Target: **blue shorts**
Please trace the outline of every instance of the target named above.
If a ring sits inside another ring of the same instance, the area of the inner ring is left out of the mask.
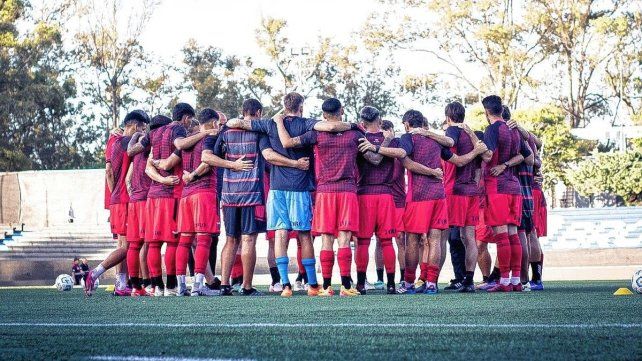
[[[233,237],[238,238],[242,235],[248,235],[266,232],[265,221],[262,221],[256,218],[255,213],[255,206],[237,207],[231,207],[223,206],[223,216],[226,235]]]
[[[268,195],[267,206],[267,230],[282,230],[307,231],[311,230],[312,216],[312,200],[310,192],[304,191],[294,191],[270,190]]]

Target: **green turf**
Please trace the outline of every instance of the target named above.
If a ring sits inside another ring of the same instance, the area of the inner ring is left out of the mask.
[[[0,359],[86,359],[91,356],[170,356],[200,358],[286,359],[354,359],[358,358],[397,359],[491,359],[495,360],[546,359],[640,360],[642,353],[642,295],[616,297],[611,294],[616,288],[626,286],[626,282],[611,282],[547,283],[547,291],[515,294],[455,294],[390,296],[381,294],[371,294],[357,298],[312,298],[297,296],[290,299],[268,296],[260,298],[234,297],[194,298],[115,298],[102,290],[87,300],[79,289],[68,292],[38,289],[0,290],[0,323],[133,323],[150,325],[142,327],[92,327],[80,328],[17,326],[0,325]],[[231,328],[217,327],[169,328],[157,324],[189,324],[213,324],[286,323],[307,324],[314,323],[375,324],[368,327],[253,327]],[[629,324],[633,327],[561,328],[519,327],[454,328],[450,327],[414,327],[403,325],[418,324],[463,324],[486,325],[509,324]],[[394,328],[380,324],[397,324]]]

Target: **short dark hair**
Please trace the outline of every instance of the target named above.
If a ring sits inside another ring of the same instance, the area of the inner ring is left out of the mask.
[[[257,116],[260,110],[261,112],[263,108],[263,107],[259,100],[251,98],[252,99],[247,99],[243,102],[242,107],[242,114],[249,114],[249,116]]]
[[[215,121],[219,120],[219,114],[214,110],[210,108],[205,108],[200,111],[200,112],[198,116],[198,120],[200,124],[206,123],[211,121]]]
[[[331,115],[335,116],[339,115],[340,110],[342,106],[341,102],[338,99],[334,98],[327,98],[322,104],[322,111]]]
[[[190,104],[186,103],[177,103],[174,107],[172,113],[172,120],[174,121],[178,121],[182,119],[185,115],[190,116],[195,116],[196,114],[194,109]]]
[[[360,113],[360,117],[363,121],[370,122],[368,123],[373,122],[380,118],[380,112],[377,108],[370,106],[365,106],[361,109]]]
[[[291,112],[295,112],[299,110],[304,101],[304,97],[300,94],[296,92],[291,92],[287,94],[286,94],[283,100],[283,103],[286,110]]]
[[[411,109],[406,112],[402,117],[402,121],[406,123],[412,128],[418,128],[424,126],[424,119],[425,119],[423,115],[420,111]]]
[[[502,103],[502,99],[499,96],[495,95],[491,95],[482,99],[482,104],[485,110],[489,112],[492,115],[497,116],[501,116],[503,109]]]
[[[382,129],[384,130],[388,130],[393,129],[394,131],[394,124],[389,120],[382,120]]]
[[[445,116],[451,120],[456,123],[462,123],[465,118],[465,107],[459,102],[455,101],[448,104],[445,108]]]
[[[510,110],[507,106],[503,106],[503,109],[501,114],[502,118],[506,121],[509,121],[511,118],[511,114]]]
[[[124,119],[123,124],[127,124],[132,121],[138,121],[147,124],[151,121],[148,114],[142,110],[138,109],[137,109],[130,112],[126,115]]]
[[[156,115],[151,119],[150,126],[150,130],[155,129],[168,124],[172,121],[169,117],[162,115]]]

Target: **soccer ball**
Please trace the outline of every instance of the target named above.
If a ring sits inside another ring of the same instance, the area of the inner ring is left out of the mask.
[[[640,270],[635,271],[633,275],[631,283],[633,291],[637,292],[638,294],[642,294],[642,269],[638,269]]]
[[[73,280],[71,276],[66,274],[62,274],[57,277],[55,284],[56,288],[60,291],[68,291],[72,289],[74,284]]]

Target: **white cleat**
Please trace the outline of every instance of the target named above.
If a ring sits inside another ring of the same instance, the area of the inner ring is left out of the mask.
[[[281,283],[279,282],[276,283],[270,286],[269,289],[270,294],[271,293],[279,293],[283,291],[283,287]]]
[[[365,289],[368,290],[375,290],[375,286],[374,286],[367,281],[365,283]]]
[[[178,287],[177,296],[185,296],[189,297],[190,296],[190,292],[186,285],[184,284],[180,284]]]
[[[164,289],[163,289],[156,287],[153,294],[156,297],[163,297],[164,295]]]
[[[522,292],[532,292],[531,287],[529,282],[525,283],[527,284],[522,284]]]
[[[174,288],[165,288],[164,292],[164,296],[167,297],[174,296],[178,296],[178,292],[179,290],[178,286]]]
[[[202,286],[197,284],[194,284],[191,291],[191,296],[219,296],[220,294],[220,290],[213,290],[206,286]]]
[[[150,285],[150,286],[145,287],[145,291],[149,294],[151,295],[155,295],[155,289],[154,287]]]
[[[305,290],[303,283],[300,281],[295,281],[295,283],[293,287],[293,291],[301,291]]]

